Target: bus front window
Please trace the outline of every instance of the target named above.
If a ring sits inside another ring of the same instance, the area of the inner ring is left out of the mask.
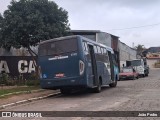
[[[45,43],[41,45],[40,44],[39,50],[39,54],[40,56],[53,55],[57,55],[61,54],[66,53],[77,51],[77,40],[75,39],[67,39],[63,40],[54,41],[46,43]]]

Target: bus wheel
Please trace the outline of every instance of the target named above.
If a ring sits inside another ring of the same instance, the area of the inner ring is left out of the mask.
[[[69,89],[60,89],[60,92],[63,94],[70,94],[71,92],[71,90]]]
[[[100,80],[96,88],[94,88],[94,92],[96,93],[100,93],[101,91],[101,82]]]
[[[117,81],[116,79],[113,83],[109,84],[110,87],[116,87],[117,85]]]

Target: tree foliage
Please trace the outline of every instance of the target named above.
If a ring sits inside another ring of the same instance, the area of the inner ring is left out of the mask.
[[[10,5],[9,5],[7,10],[3,13],[3,16],[0,15],[0,32],[1,40],[0,38],[1,46],[7,49],[10,49],[11,47],[12,46],[16,48],[24,47],[29,49],[31,45],[32,46],[36,46],[38,42],[45,40],[50,39],[57,37],[64,36],[68,34],[67,31],[70,30],[68,20],[68,12],[62,8],[58,6],[55,2],[47,0],[23,0],[15,1],[17,0],[12,0]]]
[[[135,46],[135,48],[137,51],[137,55],[143,56],[142,52],[147,49],[145,47],[144,45],[137,44],[139,45]]]
[[[0,40],[2,39],[1,30],[2,26],[2,22],[3,18],[1,14],[0,15]],[[2,45],[0,41],[0,46]]]
[[[2,22],[3,18],[1,14],[0,15],[0,29],[2,25]]]

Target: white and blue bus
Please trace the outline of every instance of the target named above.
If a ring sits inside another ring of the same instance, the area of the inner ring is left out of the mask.
[[[111,87],[116,87],[119,76],[118,66],[114,58],[114,53],[112,49],[112,48],[106,46],[93,41],[84,37],[78,35],[70,36],[57,38],[45,41],[40,43],[38,51],[38,63],[40,67],[41,76],[40,79],[40,84],[43,89],[60,89],[61,93],[65,94],[70,92],[75,89],[90,88],[95,92],[99,92],[101,91],[101,87],[109,85]]]

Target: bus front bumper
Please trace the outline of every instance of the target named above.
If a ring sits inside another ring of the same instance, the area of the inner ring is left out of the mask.
[[[71,77],[69,78],[52,79],[42,79],[40,80],[40,84],[42,89],[54,89],[69,88],[76,88],[81,87],[79,88],[83,87],[83,88],[87,87],[87,82],[84,81],[87,81],[83,78],[85,77]]]

